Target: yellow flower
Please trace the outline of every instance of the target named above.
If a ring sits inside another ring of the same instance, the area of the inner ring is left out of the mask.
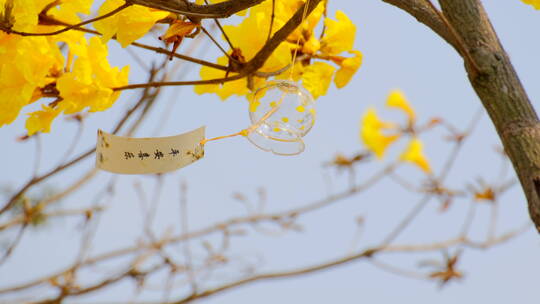
[[[392,90],[388,96],[387,99],[386,105],[389,107],[393,107],[401,110],[407,114],[408,118],[410,123],[414,122],[416,117],[414,109],[411,107],[405,96],[402,91],[398,90]]]
[[[320,96],[325,95],[328,89],[332,79],[335,69],[332,65],[324,62],[315,62],[305,68],[302,77],[302,83],[306,90],[310,92],[314,98],[318,98]]]
[[[265,13],[252,10],[249,17],[244,19],[242,23],[237,26],[224,26],[224,29],[235,47],[240,49],[243,56],[248,61],[254,57],[261,48],[265,45],[270,21],[269,16]],[[265,72],[274,72],[290,64],[291,60],[291,50],[289,45],[285,43],[281,43],[274,51],[264,64],[260,71]]]
[[[93,2],[92,0],[69,0],[60,2],[60,5],[55,6],[50,9],[47,14],[55,19],[68,24],[76,24],[81,22],[80,14],[90,14],[90,8]],[[46,37],[55,42],[64,42],[68,44],[69,52],[74,55],[78,55],[83,51],[80,49],[85,49],[87,43],[83,32],[74,30],[70,30],[57,35]],[[37,27],[37,32],[49,32],[61,29],[65,26],[59,26],[41,25]]]
[[[14,21],[13,29],[18,31],[33,32],[38,23],[38,18],[39,14],[43,9],[51,1],[45,0],[0,0],[0,15],[3,15],[6,2],[7,3],[12,5],[11,17]]]
[[[107,55],[107,47],[96,37],[92,37],[87,48],[87,53],[78,57],[74,64],[73,70],[59,77],[57,83],[57,87],[63,100],[59,103],[59,107],[67,114],[78,112],[83,110],[88,107],[91,112],[107,110],[115,102],[121,92],[112,91],[112,88],[128,84],[128,79],[129,67],[127,66],[120,70],[116,67],[112,68],[106,59]]]
[[[247,86],[247,82],[245,78],[237,80],[221,83],[223,84],[218,84],[196,85],[194,89],[197,94],[211,93],[215,93],[223,100],[224,100],[233,95],[238,95],[242,96],[249,93]],[[206,66],[202,66],[200,71],[200,75],[201,79],[217,79],[225,77],[226,72],[221,70]],[[223,57],[218,58],[218,64],[227,65],[228,60],[225,56],[221,56]],[[229,77],[237,74],[235,73],[229,73]]]
[[[427,159],[423,153],[423,145],[421,141],[417,138],[413,138],[409,143],[407,147],[404,152],[400,156],[401,161],[409,162],[414,164],[427,173],[431,173],[431,168],[429,163]]]
[[[116,34],[117,39],[120,44],[125,47],[146,34],[158,20],[162,19],[168,16],[168,12],[161,11],[137,5],[133,5],[108,18],[94,22],[94,27],[103,34],[102,40],[106,42]],[[106,0],[98,10],[98,15],[103,15],[110,12],[124,4],[124,0]]]
[[[348,84],[348,83],[359,68],[362,62],[362,53],[359,51],[353,50],[348,52],[355,55],[354,57],[344,58],[340,63],[340,69],[336,73],[334,80],[337,88],[341,88]]]
[[[524,2],[526,4],[532,5],[536,10],[540,10],[540,0],[522,0],[522,2]]]
[[[270,6],[266,2],[255,7],[250,10],[249,17],[244,19],[239,25],[233,26],[224,26],[225,31],[231,40],[233,45],[240,50],[243,57],[248,61],[254,57],[261,48],[265,45],[270,24]],[[241,79],[221,84],[195,85],[195,91],[197,94],[210,93],[215,93],[223,100],[233,95],[247,96],[250,91],[247,87],[247,79]],[[262,72],[275,72],[285,67],[291,63],[291,45],[287,43],[281,43],[274,51],[259,70]],[[222,78],[225,77],[225,71],[203,66],[200,71],[200,75],[203,80]],[[273,32],[279,29],[282,16],[277,13],[286,12],[286,7],[290,6],[290,1],[276,1],[276,19],[273,26]],[[266,81],[262,78],[254,77],[254,88],[262,87]],[[229,63],[227,57],[219,57],[217,63],[227,66]],[[280,76],[288,78],[290,71],[287,71]],[[229,73],[228,77],[236,74],[234,73]],[[299,77],[298,72],[294,76]]]
[[[337,55],[343,52],[352,50],[353,48],[356,31],[356,27],[346,15],[346,14],[338,10],[336,13],[336,17],[337,21],[327,18],[325,20],[326,31],[321,43],[321,48],[322,52],[331,55]]]
[[[57,108],[53,108],[46,105],[42,105],[42,109],[28,114],[30,116],[27,120],[25,126],[28,132],[29,137],[30,136],[37,132],[41,132],[46,133],[50,132],[51,122],[60,114],[61,110]]]
[[[258,71],[265,72],[272,72],[277,71],[291,64],[293,51],[297,51],[306,56],[306,60],[295,62],[293,67],[279,75],[275,76],[275,79],[291,79],[297,82],[301,80],[304,87],[316,98],[326,94],[333,77],[337,87],[341,88],[347,84],[361,64],[362,54],[358,51],[352,50],[354,42],[355,26],[343,12],[339,11],[336,14],[337,21],[329,19],[325,20],[326,30],[324,36],[320,42],[313,33],[325,10],[324,0],[322,1],[298,28],[290,34],[284,42],[279,45]],[[273,22],[272,33],[280,29],[298,10],[306,1],[302,0],[276,0],[275,2],[266,1],[250,9],[249,17],[244,19],[238,26],[225,26],[224,29],[235,47],[240,50],[245,61],[251,60],[267,42],[272,13],[272,4],[275,4],[274,12],[275,18]],[[243,95],[249,94],[246,81],[236,81],[237,86],[234,91],[232,84],[214,85],[200,85],[195,88],[196,93],[215,93],[224,99],[234,94]],[[202,80],[225,77],[221,71],[202,66],[201,75]],[[326,60],[333,60],[341,67],[337,74],[335,67],[327,63],[319,61],[309,64],[311,57]],[[355,55],[351,58],[341,57],[336,54],[347,51]],[[255,82],[264,83],[264,79],[254,77]],[[222,64],[227,65],[228,61],[224,60]],[[255,83],[254,88],[261,87]]]
[[[321,1],[318,5],[304,21],[301,25],[296,28],[288,37],[288,41],[295,41],[300,40],[301,43],[304,42],[306,37],[311,37],[325,10],[324,1]],[[273,32],[277,31],[282,25],[284,25],[301,6],[306,0],[278,0],[276,3],[275,13],[276,19],[274,24],[275,26]],[[271,1],[265,1],[260,7],[265,9],[269,22],[271,14]]]
[[[387,148],[395,141],[399,138],[399,135],[391,135],[389,136],[382,133],[383,129],[393,128],[393,124],[387,123],[380,120],[376,113],[375,109],[369,108],[362,118],[360,130],[360,137],[367,149],[374,153],[378,158],[382,158]]]
[[[0,68],[0,106],[2,110],[0,112],[0,126],[13,122],[16,118],[22,108],[30,102],[35,86],[32,84],[27,82],[26,80],[18,69],[12,65],[5,65]]]
[[[67,12],[68,12],[74,15],[81,13],[88,15],[92,12],[90,10],[94,1],[95,0],[65,0],[60,2],[60,7]],[[46,1],[49,2],[51,1]]]
[[[53,81],[50,77],[50,74],[61,69],[63,65],[63,59],[57,45],[44,37],[22,37],[15,35],[10,35],[0,32],[0,126],[10,123],[15,119],[22,108],[28,104],[36,100],[34,93],[38,87],[42,87]]]
[[[321,45],[319,41],[316,37],[312,35],[307,41],[303,44],[302,53],[307,54],[313,55],[314,54],[319,50]]]

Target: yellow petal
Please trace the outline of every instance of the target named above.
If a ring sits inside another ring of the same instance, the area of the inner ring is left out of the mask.
[[[377,115],[375,109],[369,108],[363,117],[361,121],[360,132],[360,137],[366,148],[375,154],[378,158],[382,158],[385,152],[390,145],[399,138],[399,135],[386,135],[382,132],[384,128],[391,126],[391,124],[381,121]]]
[[[21,109],[31,100],[35,87],[24,78],[21,72],[17,69],[15,65],[5,65],[0,67],[0,127],[4,125],[13,122],[17,117]]]
[[[355,55],[354,57],[347,58],[342,61],[340,65],[340,69],[336,73],[334,80],[337,88],[341,88],[348,84],[348,83],[356,72],[360,66],[362,62],[362,52],[354,50],[349,52]]]
[[[355,26],[349,18],[343,12],[338,10],[336,13],[336,17],[337,21],[327,18],[325,20],[326,29],[325,34],[321,42],[321,51],[329,55],[337,55],[345,51],[349,51],[353,49],[356,30]]]
[[[105,110],[111,107],[118,97],[120,92],[113,91],[112,88],[128,84],[128,79],[129,67],[125,67],[120,70],[116,67],[111,67],[107,60],[107,47],[96,37],[92,37],[86,49],[87,54],[78,57],[75,61],[72,70],[59,77],[57,81],[57,87],[63,100],[59,103],[58,107],[68,114],[79,112],[87,108],[92,112]]]
[[[302,50],[302,53],[306,54],[310,54],[312,55],[316,53],[320,48],[320,46],[321,46],[319,41],[316,37],[312,36],[304,43]]]
[[[294,67],[288,69],[274,78],[279,79],[291,80],[296,82],[300,81],[301,78],[304,72],[305,67],[302,63],[297,61],[294,65]]]
[[[27,120],[25,126],[28,132],[28,135],[32,135],[37,132],[41,132],[46,133],[50,132],[50,127],[52,122],[61,111],[60,109],[55,109],[45,105],[42,105],[42,109],[28,114],[30,116]]]
[[[196,85],[194,89],[197,94],[212,93],[217,94],[222,101],[233,95],[238,95],[242,96],[249,93],[247,86],[247,81],[244,77],[242,79],[226,82],[219,84]],[[203,66],[200,71],[200,76],[202,80],[217,79],[225,77],[226,72],[221,70],[216,69],[211,67]],[[227,58],[224,56],[218,58],[217,64],[227,65]],[[234,73],[229,73],[229,76],[237,75]]]
[[[261,103],[259,103],[261,102],[257,100],[254,100],[250,101],[249,107],[249,111],[252,112],[256,112]]]
[[[389,107],[393,107],[402,110],[408,117],[410,122],[414,121],[416,116],[415,117],[415,112],[414,110],[410,105],[402,91],[398,90],[392,90],[388,96],[387,99],[386,105]]]
[[[12,29],[25,32],[34,32],[36,27],[38,23],[38,18],[39,14],[43,9],[51,1],[43,0],[4,0],[0,2],[0,11],[3,16],[3,11],[6,4],[11,4],[11,16],[14,23]]]
[[[522,0],[522,2],[524,2],[526,4],[532,5],[536,10],[540,10],[540,0]]]
[[[264,45],[265,45],[270,24],[270,14],[261,12],[257,10],[252,10],[249,17],[244,19],[238,26],[224,26],[224,29],[235,47],[240,49],[242,54],[248,61],[253,58]],[[291,60],[291,45],[288,43],[281,43],[272,53],[270,57],[266,61],[259,71],[264,72],[274,72],[290,64]],[[273,28],[277,27],[277,24],[274,24]]]
[[[325,11],[325,1],[321,1],[318,5],[304,21],[300,26],[298,26],[294,32],[290,34],[287,40],[296,42],[299,38],[302,43],[308,37],[312,36],[315,28],[318,24]],[[300,8],[302,4],[306,3],[306,0],[278,0],[276,3],[276,7],[275,14],[277,22],[274,24],[279,27],[273,31],[275,31],[289,20],[296,11]],[[271,1],[266,1],[264,2],[267,8],[266,13],[269,18],[271,15]]]
[[[161,39],[165,41],[170,38],[174,36],[180,36],[182,37],[187,35],[191,33],[197,26],[195,23],[182,21],[183,20],[177,20],[172,24],[170,26],[166,32],[162,37],[161,35]]]
[[[169,15],[169,13],[137,5],[133,5],[125,9],[110,17],[94,22],[94,27],[103,34],[102,39],[105,43],[115,35],[116,35],[118,42],[124,47],[125,47],[146,34],[158,20],[162,19]],[[106,0],[98,10],[98,15],[103,15],[110,12],[124,4],[124,0]]]
[[[423,153],[423,145],[421,141],[417,138],[413,138],[409,143],[407,147],[400,157],[401,161],[409,162],[414,164],[427,173],[431,173],[431,168],[429,163],[427,159]]]
[[[15,35],[10,35],[0,32],[0,126],[10,123],[15,120],[22,108],[35,100],[36,95],[34,93],[38,87],[42,87],[54,81],[49,75],[63,68],[63,57],[57,45],[49,40],[45,37],[23,37]]]
[[[315,62],[305,68],[302,77],[302,83],[305,88],[310,92],[315,99],[320,96],[325,95],[328,89],[332,79],[335,69],[335,67],[327,63],[323,62]]]

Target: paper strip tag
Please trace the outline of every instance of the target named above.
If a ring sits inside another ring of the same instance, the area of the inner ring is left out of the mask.
[[[96,167],[110,172],[124,174],[151,174],[168,172],[182,168],[198,160],[204,156],[204,146],[199,143],[205,138],[205,127],[201,127],[197,129],[180,135],[166,137],[144,138],[136,138],[117,136],[98,129],[98,136],[96,154]]]

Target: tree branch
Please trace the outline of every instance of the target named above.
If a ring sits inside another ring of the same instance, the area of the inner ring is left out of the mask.
[[[246,65],[243,70],[248,75],[256,71],[263,66],[263,65],[277,47],[302,23],[303,19],[305,5],[308,4],[306,12],[306,17],[310,15],[311,13],[317,6],[322,0],[310,0],[303,4],[288,21],[287,23],[280,28],[264,46]]]
[[[198,293],[190,295],[186,297],[170,303],[171,304],[181,304],[188,303],[194,300],[208,297],[222,292],[231,289],[259,281],[264,281],[276,279],[283,279],[307,274],[332,268],[360,260],[364,258],[370,258],[377,254],[386,252],[405,251],[411,252],[422,251],[438,251],[446,249],[452,246],[461,245],[468,247],[479,249],[485,249],[505,242],[521,234],[530,229],[530,225],[525,225],[517,229],[512,230],[493,239],[480,242],[476,242],[464,237],[451,239],[441,242],[431,244],[419,245],[405,245],[382,248],[375,247],[366,249],[356,254],[346,256],[310,266],[284,271],[259,274],[225,284],[221,286]]]
[[[429,4],[426,0],[381,0],[387,3],[397,7],[405,11],[422,23],[430,28],[452,46],[459,52],[459,49],[457,41],[448,28],[444,23],[432,9]]]
[[[127,0],[126,3],[135,4],[148,7],[171,12],[201,19],[206,18],[226,18],[240,11],[247,9],[264,1],[265,0],[231,0],[208,5],[198,5],[185,0]]]
[[[540,178],[540,123],[537,115],[517,75],[507,54],[501,44],[482,5],[479,0],[439,0],[444,14],[462,39],[468,52],[478,67],[479,72],[465,59],[465,66],[471,83],[478,96],[481,100],[495,126],[498,134],[519,178],[528,201],[530,216],[540,232],[540,195],[536,190],[534,180]]]
[[[205,80],[189,81],[163,82],[153,82],[138,84],[134,84],[113,88],[116,91],[121,90],[141,88],[167,86],[189,85],[212,84],[217,84],[229,81],[237,80],[250,75],[256,74],[258,69],[262,67],[266,61],[277,47],[302,23],[303,19],[305,5],[308,4],[306,12],[306,16],[308,16],[322,0],[310,0],[302,5],[295,13],[272,37],[249,62],[245,63],[238,71],[239,74],[233,76],[222,78]]]
[[[538,231],[540,231],[540,187],[535,187],[535,180],[540,181],[540,123],[537,115],[512,65],[495,32],[483,7],[479,0],[439,0],[444,15],[455,32],[443,23],[430,6],[428,0],[381,0],[402,9],[429,27],[457,50],[464,59],[470,82],[487,111],[493,123],[518,176],[528,201],[530,215]]]
[[[87,24],[107,18],[116,14],[130,6],[132,4],[126,3],[107,13],[103,15],[81,22],[77,24],[66,26],[66,27],[56,31],[43,33],[33,33],[17,31],[10,28],[5,27],[0,24],[0,30],[1,30],[9,34],[16,34],[22,36],[52,36],[60,34],[73,29],[78,29]]]

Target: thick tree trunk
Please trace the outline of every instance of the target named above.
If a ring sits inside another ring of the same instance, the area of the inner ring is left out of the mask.
[[[470,82],[486,109],[497,131],[518,176],[528,201],[530,216],[540,232],[540,124],[536,113],[515,71],[492,26],[482,5],[479,0],[439,0],[442,10],[447,19],[461,38],[462,43],[472,62],[463,55]]]

